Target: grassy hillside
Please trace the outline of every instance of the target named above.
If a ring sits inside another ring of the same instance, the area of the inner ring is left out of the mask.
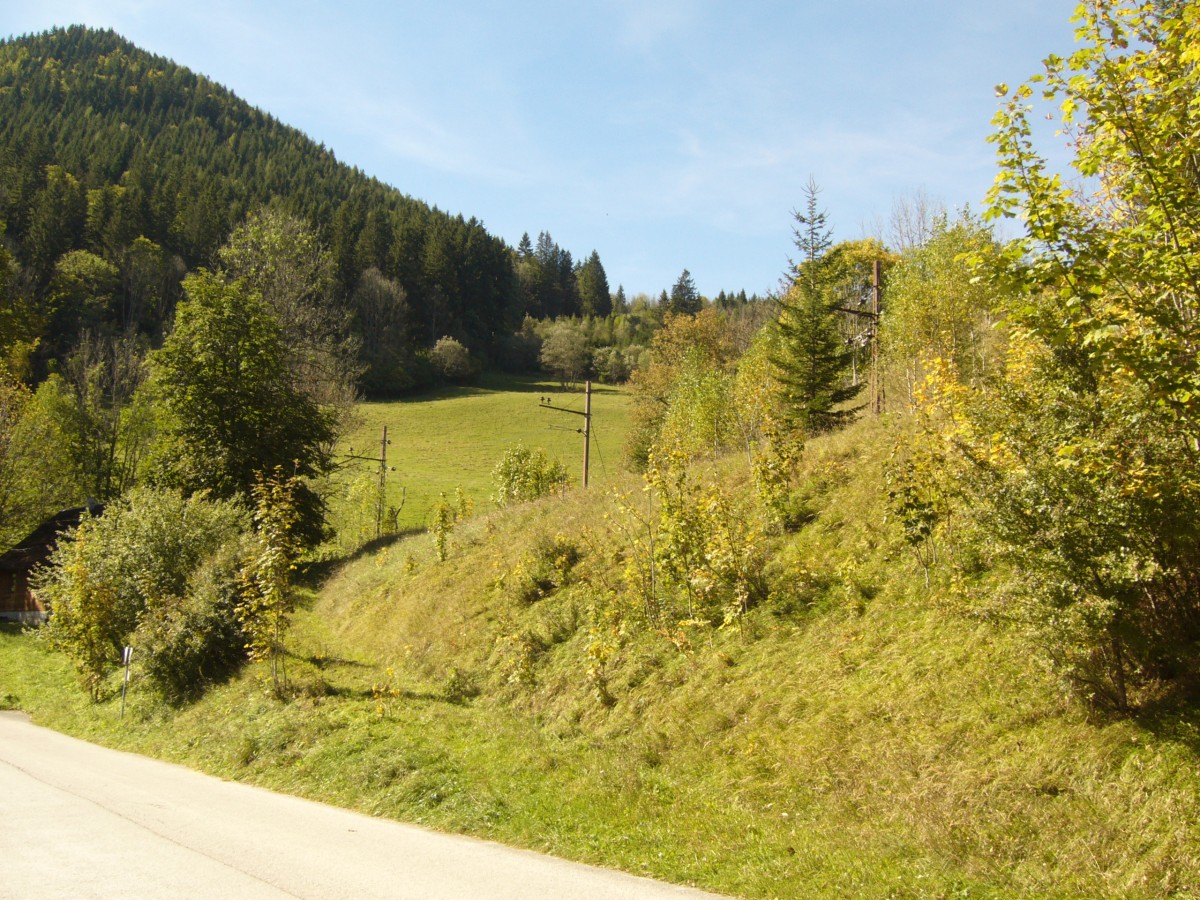
[[[533,377],[486,375],[476,387],[448,387],[401,401],[362,404],[356,426],[339,448],[338,452],[378,458],[383,426],[389,430],[388,465],[396,470],[389,474],[388,505],[403,505],[398,523],[401,530],[427,527],[429,510],[443,492],[450,497],[460,487],[481,511],[492,507],[492,472],[505,450],[518,444],[545,450],[550,457],[564,463],[576,484],[582,479],[583,437],[575,431],[583,426],[582,416],[540,409],[541,397],[552,397],[554,406],[581,411],[584,407],[583,385],[566,390],[554,382]],[[603,488],[621,472],[621,452],[628,421],[628,395],[621,389],[593,384],[592,419],[591,484]],[[377,463],[356,461],[340,474],[339,481],[346,488],[357,478],[378,472]],[[333,500],[334,512],[343,525],[356,514],[344,500]]]
[[[162,755],[209,771],[390,816],[749,897],[1147,897],[1200,895],[1200,739],[1190,712],[1155,711],[1134,720],[1094,720],[1064,694],[1019,633],[974,614],[970,597],[997,589],[994,574],[964,583],[935,568],[930,588],[882,507],[882,467],[890,442],[882,424],[868,422],[808,445],[803,490],[809,521],[798,533],[774,538],[767,573],[770,595],[735,628],[610,629],[606,615],[632,549],[614,495],[599,489],[476,516],[455,530],[448,560],[438,563],[427,535],[408,536],[311,575],[312,587],[290,639],[288,703],[271,697],[265,669],[253,668],[188,709],[167,711],[136,690],[123,722],[117,698],[92,708],[71,688],[68,668],[26,636],[0,632],[0,701],[27,709],[40,721],[122,747]],[[526,590],[529,573],[568,542],[580,553],[577,564],[537,597]],[[735,494],[749,487],[744,460],[727,458],[693,473]],[[610,482],[635,505],[646,501],[639,478],[615,473],[610,457]],[[610,643],[601,683],[595,675],[595,642]]]

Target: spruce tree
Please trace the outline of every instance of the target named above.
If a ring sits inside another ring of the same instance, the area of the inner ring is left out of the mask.
[[[668,309],[677,314],[694,315],[699,312],[702,306],[702,300],[689,271],[685,268],[673,287],[669,298]]]
[[[612,300],[612,313],[615,315],[623,315],[629,312],[629,304],[627,300],[623,285],[619,285],[617,291]]]
[[[802,255],[799,262],[793,262],[790,271],[790,285],[781,300],[780,314],[775,326],[778,334],[777,349],[772,359],[783,417],[797,430],[805,435],[827,431],[851,419],[858,409],[845,406],[861,391],[861,385],[851,384],[847,378],[853,354],[840,334],[832,267],[826,253],[832,242],[826,212],[817,207],[817,185],[811,179],[805,189],[806,199],[805,212],[795,212],[795,242]]]
[[[587,260],[579,265],[576,271],[576,282],[580,300],[580,312],[585,316],[606,317],[612,312],[612,301],[609,290],[606,274],[597,252],[593,250]]]

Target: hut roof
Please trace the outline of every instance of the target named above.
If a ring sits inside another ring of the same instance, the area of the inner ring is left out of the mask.
[[[103,505],[90,500],[86,505],[61,511],[42,523],[29,535],[14,547],[0,556],[0,572],[27,572],[47,559],[56,548],[59,536],[64,532],[77,526],[86,511],[94,516],[102,513]]]

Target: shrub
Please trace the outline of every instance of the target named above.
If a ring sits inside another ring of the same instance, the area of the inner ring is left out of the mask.
[[[614,346],[597,347],[593,352],[592,366],[599,379],[606,384],[621,384],[627,381],[632,373],[632,366],[625,352]]]
[[[500,506],[534,500],[549,494],[569,481],[565,467],[562,463],[551,460],[542,449],[530,450],[521,444],[506,450],[493,472],[494,502]]]
[[[746,612],[765,597],[767,590],[765,571],[767,552],[764,523],[751,505],[737,502],[716,484],[696,484],[679,454],[652,453],[645,477],[649,507],[643,511],[632,498],[618,496],[619,515],[613,520],[625,537],[624,599],[632,602],[630,610],[648,627],[670,630],[682,625],[739,626]]]
[[[444,562],[449,556],[449,538],[456,526],[470,517],[474,508],[473,500],[458,486],[455,491],[455,497],[452,502],[443,492],[439,500],[432,508],[430,514],[430,531],[433,537],[436,555],[439,561]]]
[[[141,651],[134,656],[156,688],[168,698],[180,699],[205,679],[204,660],[187,644],[197,639],[207,652],[240,654],[240,635],[229,631],[223,606],[232,583],[232,565],[214,562],[234,557],[249,523],[243,510],[231,501],[212,501],[199,494],[187,498],[168,490],[138,489],[110,506],[101,518],[85,518],[74,534],[60,543],[38,587],[52,610],[46,631],[52,645],[70,655],[94,699],[99,699],[105,675],[120,663],[122,646],[132,643]],[[201,634],[188,634],[194,627],[203,629]]]
[[[431,362],[438,374],[447,381],[456,382],[469,381],[476,373],[476,368],[469,351],[463,344],[451,337],[442,337],[429,352]]]
[[[569,583],[572,570],[581,558],[580,548],[562,534],[552,537],[540,536],[512,573],[512,596],[519,604],[531,604],[548,596],[559,588]]]
[[[195,699],[207,686],[229,675],[245,659],[244,636],[235,614],[238,597],[236,576],[240,554],[232,543],[203,563],[191,580],[190,589],[185,595],[150,607],[135,632],[132,643],[141,649],[140,664],[148,679],[170,704],[179,704]]]

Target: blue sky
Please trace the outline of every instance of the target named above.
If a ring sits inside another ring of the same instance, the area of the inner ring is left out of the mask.
[[[658,294],[688,268],[702,294],[741,289],[762,293],[775,288],[792,252],[792,220],[810,176],[817,182],[837,240],[881,234],[895,202],[921,193],[953,209],[968,204],[976,211],[995,173],[994,151],[987,142],[997,82],[1019,83],[1039,69],[1042,57],[1071,50],[1073,0],[788,1],[646,0],[373,2],[296,0],[37,0],[0,0],[0,35],[15,35],[76,23],[112,28],[143,48],[200,72],[335,151],[339,159],[443,210],[475,217],[511,244],[545,230],[579,260],[597,249],[613,289]]]

